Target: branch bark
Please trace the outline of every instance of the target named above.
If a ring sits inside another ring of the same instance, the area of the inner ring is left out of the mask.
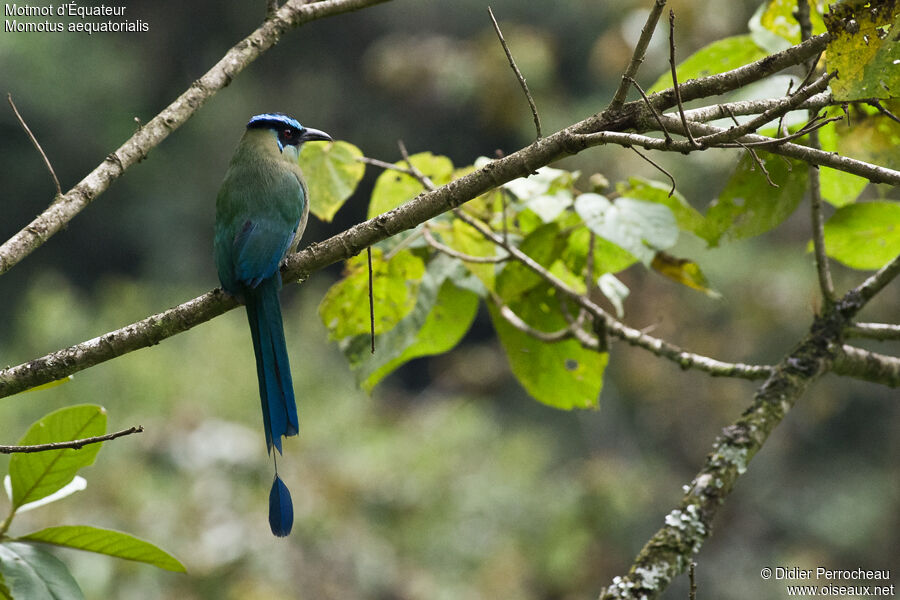
[[[284,33],[311,21],[368,7],[389,0],[326,0],[308,4],[301,0],[291,0],[265,20],[261,26],[229,50],[220,61],[154,118],[140,128],[120,147],[108,155],[106,159],[69,191],[55,199],[49,207],[0,247],[0,276],[7,271],[54,235],[101,194],[130,167],[145,158],[149,152],[188,120],[211,97],[231,82],[236,75],[276,43]]]
[[[646,118],[653,119],[643,99],[626,103],[621,110],[593,116],[495,161],[463,177],[431,191],[424,192],[408,203],[289,256],[282,267],[284,281],[304,280],[313,272],[338,261],[349,258],[375,243],[409,229],[513,179],[527,176],[540,167],[605,141],[591,139],[579,133],[600,129],[634,128]],[[173,308],[93,339],[0,371],[0,397],[4,397],[72,374],[125,353],[152,345],[236,307],[238,302],[216,289]],[[685,100],[726,92],[808,59],[824,47],[829,35],[824,33],[801,44],[732,71],[684,83],[680,92]],[[676,346],[626,327],[619,333],[622,339],[674,360],[684,367],[707,366],[704,370],[718,375],[756,378],[768,376],[768,367],[726,363],[685,352]],[[348,5],[358,8],[381,0],[329,0],[304,6],[336,10],[337,5],[349,11]],[[659,111],[675,104],[673,90],[667,90],[648,98]],[[276,15],[292,10],[293,2],[281,8]]]
[[[843,332],[851,320],[871,297],[863,299],[868,281],[849,292],[814,321],[807,336],[777,364],[771,375],[757,391],[749,408],[733,423],[723,429],[702,469],[686,487],[687,491],[678,507],[666,515],[663,527],[654,534],[639,553],[626,576],[614,578],[611,585],[601,592],[599,600],[657,598],[673,578],[687,569],[692,557],[710,534],[713,519],[739,477],[746,471],[749,462],[795,403],[813,383],[847,355],[847,348],[839,348]],[[891,270],[885,273],[879,281],[890,277]]]

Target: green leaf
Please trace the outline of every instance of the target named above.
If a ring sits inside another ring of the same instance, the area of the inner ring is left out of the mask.
[[[399,206],[412,199],[424,190],[423,186],[415,177],[393,170],[385,170],[377,179],[372,194],[367,216],[370,219]],[[441,186],[450,181],[454,171],[452,162],[446,156],[436,156],[429,152],[424,152],[410,156],[411,163],[437,186]],[[394,164],[402,168],[409,168],[404,160]]]
[[[854,202],[868,184],[868,180],[862,177],[820,165],[820,185],[822,197],[832,205],[838,207]],[[831,122],[819,130],[819,138],[822,150],[829,152],[844,152],[848,151],[839,149],[845,140],[855,146],[853,138],[860,135],[858,127],[851,128],[846,125],[846,121]],[[841,111],[840,107],[831,107],[825,110],[826,117],[837,116]]]
[[[10,458],[9,471],[12,487],[12,501],[14,509],[55,492],[72,481],[79,469],[92,464],[102,444],[85,445],[82,449],[67,449],[34,453],[17,453]],[[19,441],[19,445],[28,445],[75,440],[104,434],[106,429],[106,412],[102,407],[95,405],[77,405],[52,412],[33,424]]]
[[[499,310],[493,303],[489,303],[490,314],[513,373],[527,392],[535,399],[547,405],[562,409],[583,408],[594,408],[598,406],[604,371],[608,360],[608,353],[599,353],[585,349],[578,342],[571,339],[553,343],[544,342],[514,327],[501,315]],[[543,285],[530,290],[519,300],[508,305],[523,320],[535,329],[550,332],[566,326],[566,321],[560,313],[554,290]]]
[[[864,107],[869,110],[859,110],[854,107],[851,111],[851,125],[848,126],[846,120],[835,122],[836,150],[844,155],[892,169],[900,169],[900,153],[897,148],[900,144],[900,123],[879,114],[875,108]],[[900,111],[900,100],[887,100],[882,102],[883,106],[895,114]],[[835,107],[830,112],[834,114],[841,114],[839,109]]]
[[[782,38],[792,45],[800,44],[801,39],[801,33],[799,24],[793,13],[797,10],[797,0],[769,0],[760,18],[760,23],[764,28]],[[821,0],[814,0],[811,4],[810,18],[813,36],[825,32],[825,25],[822,18],[825,2]]]
[[[352,366],[358,370],[357,375],[363,388],[369,392],[388,375],[407,362],[415,358],[443,353],[456,346],[471,326],[477,312],[478,296],[473,292],[461,289],[453,284],[454,271],[461,271],[462,267],[457,260],[442,255],[433,260],[423,278],[416,306],[411,313],[390,331],[378,337],[376,341],[377,350],[374,355],[369,352],[368,339],[361,336],[356,339],[366,342],[355,344],[348,353]]]
[[[380,334],[391,329],[415,307],[420,281],[425,271],[424,262],[409,250],[400,251],[386,261],[380,249],[372,248],[373,297],[375,309],[375,334]],[[344,278],[332,286],[321,301],[318,312],[329,333],[331,339],[340,339],[370,332],[369,287],[368,260],[365,252],[347,261]]]
[[[301,149],[299,160],[303,170],[311,201],[310,210],[320,220],[330,222],[337,211],[352,194],[363,177],[366,166],[358,160],[364,154],[355,146],[345,141],[337,141],[329,144],[305,144]]]
[[[832,5],[830,11],[825,17],[825,23],[832,37],[827,46],[826,58],[829,71],[837,71],[839,76],[829,83],[835,100],[842,101],[876,98],[886,99],[900,97],[900,45],[897,41],[897,33],[900,29],[900,3],[891,2],[849,2]]]
[[[719,197],[712,202],[707,212],[705,226],[697,233],[712,246],[717,246],[723,236],[728,239],[740,239],[759,235],[773,229],[794,212],[801,201],[806,190],[807,166],[799,161],[789,161],[779,156],[759,151],[757,153],[777,188],[770,186],[754,161],[749,156],[744,155]]]
[[[523,208],[531,209],[544,223],[552,222],[567,208],[573,204],[573,185],[580,175],[579,171],[570,171],[548,167],[540,167],[535,174],[508,182],[504,187],[513,193],[519,200]]]
[[[639,177],[630,177],[627,184],[623,182],[616,185],[617,192],[622,196],[663,204],[671,210],[680,229],[685,231],[696,232],[703,227],[704,219],[703,215],[690,205],[682,194],[676,191],[669,197],[669,192],[671,188],[668,184]]]
[[[518,248],[542,266],[549,267],[560,255],[564,247],[565,241],[564,237],[559,235],[559,225],[555,223],[550,223],[541,226],[526,237]],[[506,262],[497,277],[496,284],[497,293],[503,298],[505,302],[510,302],[529,289],[541,283],[541,277],[517,261]]]
[[[679,83],[683,83],[690,79],[699,78],[728,71],[765,57],[767,53],[755,44],[751,35],[745,34],[726,38],[713,42],[693,54],[676,67]],[[670,88],[673,84],[670,70],[666,70],[646,93],[650,94]]]
[[[592,193],[586,193],[579,196],[575,203],[575,210],[582,218],[587,226],[596,234],[628,251],[646,265],[650,264],[657,250],[665,249],[674,245],[678,237],[678,229],[674,215],[668,206],[627,197],[619,198],[613,203],[604,196]]]
[[[185,568],[177,559],[151,543],[122,532],[86,526],[57,526],[43,529],[18,538],[21,541],[40,542],[108,555],[119,558],[146,563],[169,571],[186,572]]]
[[[613,243],[595,235],[594,244],[594,270],[593,277],[598,277],[605,273],[617,273],[639,261],[632,254]],[[591,231],[585,226],[572,232],[567,238],[563,258],[571,271],[578,273],[584,272],[586,265],[586,259],[590,244]]]
[[[497,246],[483,236],[473,227],[459,219],[453,219],[450,231],[446,232],[443,237],[451,248],[470,256],[481,257],[497,257],[498,250]],[[463,261],[463,265],[482,282],[487,290],[494,291],[496,263],[476,263]]]
[[[84,596],[77,583],[63,563],[51,554],[30,544],[15,542],[0,543],[0,573],[11,597],[16,599],[39,600],[83,600]]]
[[[900,204],[885,202],[866,202],[840,207],[825,225],[825,246],[828,255],[855,269],[878,269],[900,254]]]

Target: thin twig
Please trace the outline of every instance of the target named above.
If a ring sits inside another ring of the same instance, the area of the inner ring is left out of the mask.
[[[891,340],[900,340],[900,325],[895,324],[875,323],[857,323],[846,328],[844,332],[845,337],[853,337],[873,339],[882,341]]]
[[[757,115],[786,101],[790,94],[786,94],[784,97],[753,100],[745,100],[718,104],[692,109],[685,110],[685,115],[689,122],[704,122],[734,116],[740,116]],[[826,90],[813,96],[796,106],[794,110],[805,109],[820,109],[826,106],[840,104],[834,100],[830,91]]]
[[[370,327],[370,350],[373,355],[375,352],[375,322],[374,301],[373,284],[374,286],[373,270],[371,246],[366,248],[367,252],[368,274],[368,291],[369,305]]]
[[[900,123],[900,118],[882,105],[880,101],[876,99],[866,102],[870,105],[874,107],[879,110],[882,114],[886,116],[890,119],[896,122]],[[849,114],[848,117],[849,120]]]
[[[485,264],[495,264],[507,261],[511,258],[508,256],[479,256],[469,255],[458,251],[438,241],[431,232],[430,228],[426,225],[423,229],[423,236],[427,243],[433,248],[438,251],[468,263]]]
[[[397,143],[403,159],[407,164],[409,168],[408,173],[415,178],[428,190],[433,190],[437,187],[432,180],[418,169],[410,160],[410,156],[404,143],[402,140],[398,140]]]
[[[695,577],[695,570],[697,563],[692,561],[689,566],[689,600],[696,600],[697,592],[697,587]]]
[[[649,14],[641,31],[640,37],[634,49],[631,60],[622,77],[621,81],[606,111],[612,112],[619,110],[624,103],[627,96],[629,82],[633,80],[645,57],[646,50],[653,35],[665,4],[667,0],[656,0]]]
[[[638,90],[645,103],[651,111],[653,115],[663,132],[665,139],[669,142],[673,141],[668,131],[663,122],[659,113],[649,100],[641,86],[632,78],[628,77],[628,81]]]
[[[732,108],[725,105],[725,109],[735,126],[740,126],[740,123],[737,118]]]
[[[801,129],[792,134],[783,137],[775,138],[771,138],[764,140],[745,141],[740,145],[753,146],[778,146],[787,142],[804,136],[823,127],[828,124],[835,121],[841,120],[844,117],[830,117],[826,118],[820,115],[812,121],[808,123]],[[723,143],[717,145],[723,148],[734,147],[731,143]]]
[[[57,450],[70,449],[81,449],[83,446],[111,440],[136,433],[143,432],[143,426],[136,426],[128,429],[108,434],[69,441],[30,445],[18,446],[10,446],[4,445],[0,446],[0,454],[25,453],[32,453]]]
[[[677,77],[675,57],[674,24],[675,18],[674,11],[670,9],[669,14],[669,46],[670,52],[669,59],[674,91],[677,105],[681,120],[684,127],[685,134],[692,146],[699,147],[693,137],[691,130],[688,126],[684,111],[681,93],[678,82]]]
[[[511,325],[516,329],[540,341],[550,343],[562,341],[573,337],[573,332],[569,327],[552,332],[545,332],[534,328],[529,325],[523,320],[496,295],[492,294],[492,299],[498,307],[501,316]]]
[[[900,254],[890,262],[884,266],[858,286],[846,294],[842,302],[851,304],[850,308],[854,313],[863,305],[869,301],[889,283],[900,274]]]
[[[763,162],[753,148],[750,147],[740,142],[734,142],[740,145],[749,154],[751,158],[760,169],[770,186],[776,188],[781,187],[773,181]]]
[[[574,290],[514,245],[505,244],[500,236],[481,223],[456,209],[456,215],[480,232],[482,236],[500,246],[526,267],[537,274],[546,282],[594,317],[604,321],[605,328],[608,333],[628,343],[645,349],[656,355],[673,361],[684,369],[696,368],[716,376],[726,376],[750,379],[765,378],[771,374],[773,367],[766,365],[749,365],[741,363],[727,363],[708,357],[688,352],[665,340],[653,337],[620,322],[588,298]]]
[[[824,217],[822,206],[820,171],[818,165],[809,164],[808,169],[808,176],[810,195],[810,212],[815,262],[819,285],[823,300],[828,307],[834,302],[835,292],[824,237]],[[794,15],[799,23],[801,32],[801,42],[809,39],[812,35],[812,26],[810,14],[810,6],[808,0],[797,0],[797,9]],[[817,129],[812,129],[809,133],[809,147],[821,150],[821,146]],[[817,111],[808,110],[809,124],[818,119]],[[813,59],[809,63],[810,74],[806,77],[811,77],[816,67],[817,59]],[[799,89],[795,96],[801,96]]]
[[[8,102],[22,127],[41,156],[54,182],[57,194],[57,197],[62,195],[61,186],[49,159],[34,135],[19,112],[11,96],[11,92],[7,94]]]
[[[660,165],[642,153],[636,148],[632,146],[631,149],[633,151],[639,156],[652,165],[665,175],[671,182],[671,188],[668,193],[668,197],[671,197],[675,191],[676,187],[676,183],[674,177],[665,169]]]
[[[510,66],[514,72],[525,95],[532,113],[536,131],[536,135],[538,140],[542,138],[541,122],[536,105],[528,87],[525,79],[521,72],[517,66],[510,49],[502,33],[498,23],[490,7],[487,8],[495,31],[504,50],[508,59]]]
[[[728,129],[723,133],[704,136],[696,139],[696,143],[700,146],[711,146],[738,138],[757,129],[782,114],[789,112],[813,95],[822,91],[827,87],[829,81],[834,77],[836,73],[824,74],[816,82],[788,97],[786,101],[765,111],[761,114],[749,120],[743,124],[739,124]],[[815,110],[810,117],[810,123],[814,122]]]

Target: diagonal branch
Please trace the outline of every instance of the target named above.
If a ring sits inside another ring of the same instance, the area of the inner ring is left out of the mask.
[[[634,127],[647,108],[641,99],[624,105],[621,111],[613,115],[598,114],[542,139],[434,190],[425,192],[400,207],[350,228],[342,233],[287,257],[283,267],[284,281],[304,279],[314,272],[340,260],[350,258],[372,244],[414,227],[473,198],[516,178],[527,176],[540,167],[606,141],[579,134],[586,131]],[[209,320],[237,306],[238,302],[216,289],[173,308],[117,330],[19,365],[0,370],[0,398],[67,376],[125,353],[152,345]],[[830,36],[823,34],[797,46],[729,72],[687,82],[682,87],[682,97],[690,99],[731,90],[803,61],[820,51]],[[621,326],[616,328],[619,336],[630,343],[652,349],[686,368],[697,365],[716,375],[756,378],[766,377],[769,367],[725,363],[683,351],[679,348],[632,329]],[[664,110],[669,100],[675,102],[670,90],[650,97],[650,101],[657,110]],[[347,6],[347,1],[330,0],[305,6],[318,7]],[[356,7],[376,0],[356,0]],[[885,170],[895,174],[900,182],[900,173]]]
[[[644,60],[647,48],[654,33],[665,4],[667,0],[655,0],[654,5],[648,15],[633,53],[631,60],[622,77],[621,81],[607,110],[613,113],[621,108],[627,96],[629,84],[633,82],[633,79]]]
[[[51,176],[55,186],[57,197],[62,194],[61,186],[58,178],[47,155],[19,112],[12,98],[11,94],[7,93],[8,102],[16,117],[32,143],[42,158]]]
[[[504,50],[510,66],[514,72],[528,102],[533,118],[536,131],[536,139],[542,138],[542,129],[539,114],[534,100],[531,94],[526,81],[515,61],[498,23],[491,8],[487,7],[495,31]]]
[[[835,358],[833,370],[834,374],[847,376],[892,387],[900,387],[900,358],[865,350],[844,344]]]
[[[188,120],[207,100],[231,82],[236,75],[276,43],[284,33],[311,21],[364,8],[388,0],[326,0],[308,4],[301,0],[290,0],[256,30],[229,50],[222,59],[159,114],[136,131],[124,144],[107,156],[105,160],[68,192],[56,198],[48,208],[14,236],[0,246],[0,276],[7,271],[54,235],[103,192],[130,167],[145,158],[149,152]]]
[[[30,445],[18,446],[0,445],[0,454],[25,453],[31,453],[67,449],[80,449],[84,446],[111,440],[136,433],[144,432],[142,426],[131,427],[131,428],[103,435],[67,441]]]
[[[655,355],[676,362],[682,369],[695,368],[715,376],[723,376],[750,379],[760,379],[766,377],[771,373],[772,367],[765,365],[749,365],[741,363],[729,363],[708,357],[688,352],[665,340],[651,336],[641,331],[625,325],[588,298],[573,289],[515,246],[506,244],[501,237],[479,222],[460,211],[456,211],[456,216],[479,231],[484,237],[505,250],[523,265],[535,273],[566,297],[597,319],[602,320],[607,333],[632,345],[646,349]]]

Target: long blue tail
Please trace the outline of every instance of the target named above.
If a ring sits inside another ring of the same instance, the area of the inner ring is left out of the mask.
[[[280,453],[282,449],[282,436],[289,436],[298,434],[298,418],[278,296],[280,285],[279,273],[262,281],[256,288],[246,290],[245,299],[247,312],[254,348],[267,447],[270,453],[273,445]]]

